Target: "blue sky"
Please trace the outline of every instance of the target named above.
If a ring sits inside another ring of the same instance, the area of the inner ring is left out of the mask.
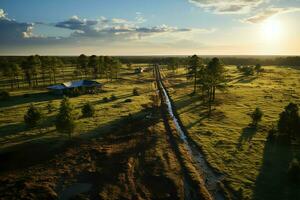
[[[300,29],[297,23],[300,18],[300,0],[210,0],[153,0],[149,1],[143,0],[42,0],[0,0],[0,54],[5,55],[15,54],[16,55],[26,54],[76,55],[80,53],[93,54],[126,55],[196,54],[287,54],[300,55],[300,41],[299,37]]]

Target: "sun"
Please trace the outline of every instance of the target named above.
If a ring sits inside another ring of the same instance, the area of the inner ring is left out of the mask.
[[[282,27],[281,23],[278,20],[270,19],[263,23],[261,28],[262,32],[262,36],[263,36],[265,40],[272,41],[276,41],[280,39],[282,35]]]

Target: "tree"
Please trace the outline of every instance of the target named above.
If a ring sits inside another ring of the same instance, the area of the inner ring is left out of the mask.
[[[82,54],[78,57],[77,61],[77,65],[84,73],[87,78],[88,70],[88,57],[86,55]]]
[[[294,182],[295,182],[295,183],[300,181],[300,164],[298,160],[298,159],[295,158],[290,162],[288,170],[288,175],[291,181]]]
[[[36,127],[41,119],[42,117],[42,115],[39,109],[32,104],[31,104],[29,108],[24,116],[24,120],[26,125],[30,128]]]
[[[261,64],[256,64],[254,70],[255,68],[255,70],[257,73],[258,74],[261,70],[262,67]]]
[[[289,103],[285,108],[285,110],[281,113],[280,114],[278,124],[278,129],[279,133],[289,135],[287,136],[291,137],[299,136],[300,133],[299,128],[299,120],[298,108],[297,104],[291,103]]]
[[[90,103],[89,102],[85,104],[82,108],[82,113],[83,117],[92,117],[94,115],[95,111],[94,106]]]
[[[25,78],[27,80],[29,87],[32,87],[33,85],[38,86],[38,77],[39,69],[41,65],[40,57],[37,55],[33,55],[35,56],[29,56],[26,61],[25,60],[22,64],[22,68],[24,72]],[[34,78],[35,82],[34,84],[33,80]]]
[[[13,65],[12,63],[13,77],[14,81],[17,85],[18,88],[20,88],[20,85],[19,78],[22,74],[22,70],[20,66],[18,64],[14,63]]]
[[[260,121],[261,121],[263,114],[263,113],[260,108],[257,107],[251,114],[252,122],[252,124],[255,128]]]
[[[212,101],[216,100],[215,99],[215,92],[217,87],[221,89],[223,89],[225,86],[226,81],[225,74],[225,70],[219,59],[215,57],[209,62],[207,68],[207,72],[209,83],[209,99]]]
[[[194,93],[196,93],[197,84],[198,68],[202,66],[202,62],[200,58],[196,55],[192,55],[194,56],[190,57],[189,61],[188,74],[188,78],[193,78],[194,80]]]
[[[46,56],[45,56],[41,58],[41,73],[43,81],[43,84],[46,85],[46,77],[48,74],[49,79],[51,77],[50,68],[49,70],[50,66],[50,58]]]
[[[94,77],[95,78],[97,78],[99,71],[99,61],[96,55],[93,55],[89,57],[88,66],[92,69]]]
[[[59,112],[56,118],[56,123],[55,121],[56,128],[59,132],[68,134],[70,138],[75,129],[75,119],[73,109],[73,107],[67,97],[64,97],[60,105]]]

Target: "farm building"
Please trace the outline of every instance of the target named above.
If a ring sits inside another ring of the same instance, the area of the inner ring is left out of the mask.
[[[60,84],[47,87],[48,90],[55,94],[78,95],[81,94],[93,93],[96,93],[101,90],[102,86],[103,85],[99,82],[90,80],[80,80],[78,81],[73,81],[62,83]]]

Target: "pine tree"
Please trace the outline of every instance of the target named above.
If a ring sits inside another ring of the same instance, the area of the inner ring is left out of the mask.
[[[83,117],[92,117],[94,115],[95,111],[94,106],[90,103],[86,103],[82,108],[82,113]]]
[[[65,98],[61,101],[59,112],[56,118],[56,128],[59,132],[68,134],[71,138],[71,136],[75,129],[75,118],[72,105],[71,105],[69,100],[67,97],[63,97]]]
[[[42,115],[39,109],[37,108],[32,104],[31,104],[28,110],[24,116],[24,120],[26,125],[30,128],[36,127],[41,119],[42,117]]]

